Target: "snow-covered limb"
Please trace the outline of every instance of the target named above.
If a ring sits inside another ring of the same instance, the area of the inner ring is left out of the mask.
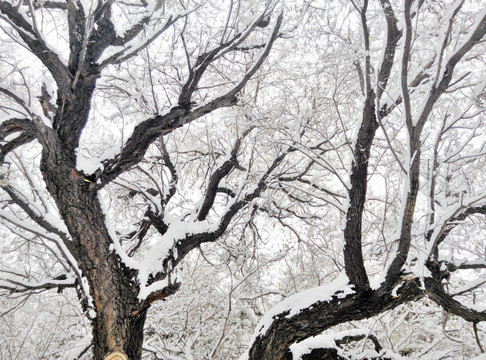
[[[452,296],[445,292],[439,281],[433,278],[425,278],[424,281],[425,289],[428,297],[430,298],[448,312],[461,317],[466,320],[475,323],[483,321],[486,321],[486,310],[483,309],[479,310],[465,306],[464,304],[456,300]]]
[[[23,293],[33,291],[43,291],[53,289],[57,289],[60,291],[65,288],[75,287],[76,278],[63,275],[57,276],[56,278],[39,281],[33,280],[26,275],[18,272],[14,272],[9,269],[4,268],[0,268],[0,272],[1,276],[0,281],[0,289],[6,290],[13,293]]]
[[[99,68],[101,69],[109,65],[122,63],[131,58],[147,47],[159,37],[163,33],[180,19],[189,15],[194,10],[181,13],[174,16],[169,16],[165,24],[154,30],[150,33],[146,35],[146,39],[143,41],[136,40],[128,41],[134,39],[141,31],[151,18],[152,15],[147,16],[146,18],[132,28],[122,39],[114,41],[114,44],[120,46],[115,48],[109,48],[104,51],[102,56],[99,60]],[[120,49],[119,52],[115,50]]]
[[[162,219],[156,216],[151,219],[154,225],[163,235],[162,239],[156,244],[152,251],[141,264],[138,275],[144,297],[150,303],[166,296],[166,293],[172,294],[172,288],[178,289],[179,284],[170,282],[170,276],[174,268],[185,258],[188,253],[202,244],[216,241],[225,233],[234,217],[245,207],[260,196],[266,188],[272,175],[289,153],[291,149],[287,148],[278,156],[274,160],[251,189],[243,191],[228,204],[220,218],[218,223],[210,224],[205,221],[198,221],[191,223],[184,222],[176,218],[172,218],[166,214]],[[150,285],[155,291],[151,292],[142,288],[151,289]],[[165,279],[169,279],[167,283]]]
[[[293,344],[290,348],[292,355],[292,359],[298,360],[307,354],[316,353],[319,351],[330,354],[335,353],[343,356],[341,346],[351,342],[363,340],[369,340],[373,342],[374,346],[374,354],[372,355],[368,353],[367,356],[374,356],[378,357],[385,354],[380,354],[383,348],[376,337],[371,334],[371,330],[367,329],[352,329],[327,335],[323,334],[310,338],[298,343]]]
[[[428,254],[429,258],[433,258],[438,246],[445,240],[448,235],[454,228],[471,215],[482,214],[486,214],[486,194],[482,194],[469,199],[462,199],[461,202],[449,207],[437,214],[436,220],[429,231],[426,235],[427,240],[429,244]]]
[[[398,297],[394,297],[385,289],[363,291],[359,289],[355,292],[347,283],[347,278],[343,275],[331,283],[332,292],[322,291],[325,296],[319,297],[319,288],[307,290],[315,294],[307,299],[307,292],[294,295],[277,306],[275,315],[271,310],[272,317],[264,316],[265,322],[257,327],[252,344],[249,351],[242,359],[254,359],[265,360],[288,356],[291,345],[320,334],[325,330],[351,319],[356,320],[368,318],[406,302],[424,297],[424,293],[420,286],[420,282],[416,279],[404,280],[402,286],[398,291]],[[298,305],[294,308],[293,304],[304,304],[304,306]]]
[[[474,26],[466,40],[453,53],[444,63],[442,71],[438,72],[436,81],[431,83],[427,97],[422,102],[421,108],[414,122],[416,129],[415,131],[420,135],[431,112],[435,103],[444,93],[448,88],[452,80],[456,66],[459,64],[464,57],[473,47],[478,45],[486,34],[486,12],[484,11],[477,15]],[[454,22],[454,19],[450,17],[449,22],[451,28]]]
[[[279,303],[270,310],[266,312],[264,316],[260,321],[256,329],[254,337],[265,335],[274,320],[284,317],[290,319],[301,312],[310,308],[317,302],[329,302],[335,298],[343,299],[349,295],[354,293],[353,286],[349,284],[349,280],[345,274],[340,274],[334,281],[316,288],[309,289],[289,297]]]
[[[16,118],[12,118],[0,124],[0,165],[5,161],[5,157],[12,151],[19,147],[28,143],[35,139],[35,128],[32,122],[27,119]],[[20,132],[20,134],[13,139],[6,141],[5,140],[9,135],[14,134]]]

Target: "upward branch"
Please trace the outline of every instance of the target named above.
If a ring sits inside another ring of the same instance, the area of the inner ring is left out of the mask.
[[[351,186],[348,192],[349,205],[347,210],[345,227],[344,232],[344,251],[345,271],[350,281],[356,288],[365,289],[369,287],[369,282],[364,265],[362,250],[362,219],[367,189],[368,163],[370,155],[371,147],[378,124],[376,120],[375,103],[376,96],[374,91],[371,87],[370,69],[369,40],[369,33],[366,14],[368,3],[366,0],[360,12],[364,39],[364,46],[367,53],[365,56],[366,80],[366,97],[362,114],[362,119],[360,128],[358,133],[354,150],[350,179]]]

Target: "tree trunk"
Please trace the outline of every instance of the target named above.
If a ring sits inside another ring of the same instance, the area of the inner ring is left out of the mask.
[[[96,314],[92,321],[93,341],[94,346],[93,355],[94,360],[102,360],[112,353],[118,352],[125,355],[131,360],[141,359],[143,336],[143,329],[149,305],[138,300],[139,287],[136,281],[136,271],[126,267],[112,248],[113,242],[105,222],[105,216],[97,194],[95,183],[87,182],[84,175],[60,160],[54,167],[52,163],[62,153],[62,149],[55,154],[43,154],[42,168],[47,186],[50,192],[54,197],[61,215],[68,228],[73,244],[77,251],[75,255],[79,267],[89,286],[89,301],[85,301],[85,309],[93,315],[93,309]]]
[[[133,315],[129,313],[124,316],[119,316],[117,320],[118,328],[113,330],[112,321],[102,313],[97,313],[97,317],[92,321],[93,341],[93,359],[98,360],[103,360],[110,354],[117,352],[126,355],[129,360],[138,360],[142,358],[143,332],[147,311],[145,310],[140,313]],[[115,345],[112,344],[115,339]]]

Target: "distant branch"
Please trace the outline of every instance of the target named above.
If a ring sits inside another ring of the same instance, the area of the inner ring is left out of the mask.
[[[75,288],[75,278],[69,278],[65,275],[62,275],[50,280],[48,280],[41,282],[34,282],[28,281],[24,278],[19,277],[10,275],[0,276],[0,289],[7,290],[13,293],[23,293],[33,291],[44,291],[52,289],[58,289],[58,291],[62,291],[65,288]],[[0,275],[4,271],[0,270]]]

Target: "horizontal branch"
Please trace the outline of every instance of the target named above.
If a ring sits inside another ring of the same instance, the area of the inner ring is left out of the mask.
[[[366,290],[346,295],[341,288],[323,300],[318,299],[308,306],[295,313],[283,308],[270,319],[263,319],[261,325],[264,321],[266,326],[258,332],[249,351],[249,360],[268,360],[288,358],[290,345],[320,334],[324,331],[336,325],[351,321],[369,318],[396,307],[404,303],[422,298],[425,295],[417,278],[402,282],[402,286],[397,291],[397,296],[392,296],[390,292]],[[301,296],[299,293],[293,296]],[[297,304],[301,302],[296,300]]]
[[[13,293],[23,293],[33,291],[44,291],[52,289],[58,289],[59,292],[66,288],[75,288],[75,278],[68,278],[65,274],[52,279],[40,282],[32,282],[22,278],[16,276],[8,275],[3,276],[1,275],[3,271],[0,271],[0,289],[7,290]]]

